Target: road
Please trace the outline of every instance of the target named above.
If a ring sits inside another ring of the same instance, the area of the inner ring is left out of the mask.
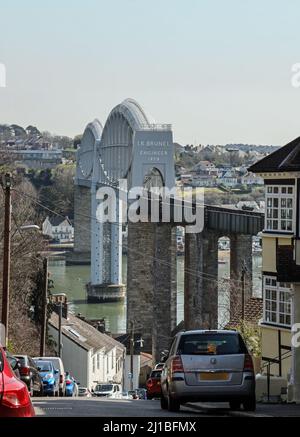
[[[117,400],[101,398],[33,398],[33,402],[37,416],[64,417],[72,417],[76,416],[85,417],[172,417],[183,417],[222,416],[226,416],[230,413],[228,408],[211,408],[195,409],[186,406],[182,406],[180,412],[176,413],[172,413],[165,410],[161,410],[159,400]]]

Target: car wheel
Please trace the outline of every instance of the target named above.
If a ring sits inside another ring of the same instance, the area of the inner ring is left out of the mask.
[[[172,398],[172,397],[169,391],[168,394],[168,401],[167,399],[168,405],[168,410],[171,412],[178,412],[180,409],[180,402],[176,399]]]
[[[243,402],[243,406],[245,411],[255,411],[256,409],[256,399],[253,395],[252,397],[250,397],[244,401]]]
[[[168,409],[168,402],[166,398],[164,396],[162,392],[160,400],[161,409],[165,410]]]
[[[241,404],[241,402],[236,400],[232,401],[229,402],[230,408],[231,410],[236,411],[240,410]]]
[[[40,387],[39,396],[42,397],[43,397],[44,393],[43,385],[41,383]]]

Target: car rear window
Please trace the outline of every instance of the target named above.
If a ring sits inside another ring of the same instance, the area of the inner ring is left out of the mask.
[[[163,372],[159,371],[152,371],[151,374],[151,378],[159,378],[161,377],[161,373]]]
[[[15,356],[19,361],[21,365],[21,366],[25,366],[26,364],[26,362],[25,357],[19,356]]]
[[[50,362],[42,361],[37,361],[36,364],[39,370],[39,371],[43,372],[48,371],[52,371],[52,364]]]
[[[183,335],[179,343],[178,350],[178,354],[185,355],[219,355],[242,354],[247,353],[247,349],[240,335],[230,334],[223,334],[217,333],[213,334],[209,333],[202,333],[200,334],[193,334]]]

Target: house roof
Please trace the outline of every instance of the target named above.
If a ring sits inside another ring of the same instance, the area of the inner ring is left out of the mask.
[[[51,217],[47,217],[49,221],[52,226],[58,226],[65,221],[67,221],[70,226],[72,226],[72,224],[69,218],[67,217],[64,218],[59,216],[55,216]]]
[[[120,343],[111,337],[107,335],[102,333],[88,323],[69,312],[68,319],[62,318],[62,331],[63,335],[69,338],[83,348],[88,351],[92,349],[100,349],[105,348],[105,351],[109,351],[116,347],[119,349],[125,350],[125,347]],[[54,312],[53,312],[49,321],[50,325],[57,330],[59,329],[59,316]]]
[[[263,315],[263,298],[252,297],[245,303],[244,320],[247,322],[253,324],[258,324]],[[240,325],[242,316],[242,312],[240,308],[236,313],[230,320],[226,326],[226,328],[230,327],[235,328]]]
[[[295,171],[300,171],[300,137],[298,137],[292,141],[279,149],[268,155],[264,158],[252,165],[248,170],[254,173],[272,172]]]

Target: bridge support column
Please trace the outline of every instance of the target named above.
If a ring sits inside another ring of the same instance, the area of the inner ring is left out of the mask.
[[[177,324],[177,264],[176,253],[177,249],[176,244],[176,229],[167,223],[157,224],[155,231],[155,255],[153,267],[154,285],[153,305],[154,311],[153,313],[154,317],[152,345],[152,353],[154,362],[160,361],[160,353],[164,350],[170,348],[171,338],[171,333]]]
[[[129,333],[133,324],[134,331],[141,333],[144,341],[143,350],[151,353],[153,317],[153,280],[152,275],[154,247],[155,241],[154,237],[155,225],[150,223],[134,223],[128,222],[128,242],[127,265],[127,330]]]
[[[115,285],[120,285],[122,282],[122,219],[122,203],[120,202],[120,198],[118,190],[116,192],[116,222],[111,224],[111,283]]]
[[[91,188],[75,185],[74,202],[74,251],[67,256],[67,264],[90,264],[91,258],[91,221],[90,217],[91,207]]]
[[[230,288],[230,317],[232,318],[241,313],[242,299],[242,275],[244,269],[244,279],[245,289],[244,302],[246,303],[252,295],[252,235],[232,234],[230,237],[230,277],[231,281]]]
[[[124,299],[125,295],[125,286],[121,283],[122,279],[122,239],[121,206],[118,195],[116,195],[117,200],[116,211],[116,221],[112,223],[107,222],[102,223],[97,220],[96,214],[99,203],[96,197],[96,187],[92,186],[92,218],[91,222],[92,230],[91,265],[91,282],[87,284],[87,296],[88,302],[116,302]]]
[[[129,333],[133,322],[135,332],[140,332],[144,341],[143,351],[153,354],[154,360],[159,358],[160,351],[169,347],[171,332],[176,327],[176,245],[175,232],[170,224],[136,223],[128,222],[127,287],[127,329]]]
[[[218,325],[218,234],[209,231],[205,231],[200,234],[185,234],[185,257],[184,318],[185,329],[216,329]]]

